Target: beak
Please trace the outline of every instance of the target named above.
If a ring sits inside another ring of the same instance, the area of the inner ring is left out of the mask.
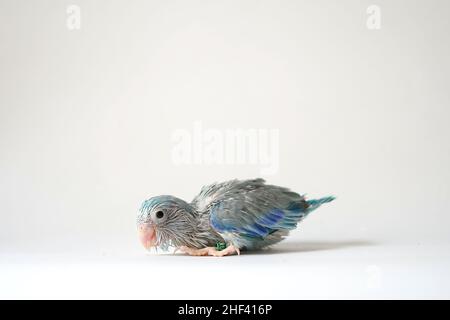
[[[150,248],[155,246],[156,244],[156,233],[155,228],[148,223],[141,223],[138,227],[139,238],[141,242],[146,249],[150,249]]]

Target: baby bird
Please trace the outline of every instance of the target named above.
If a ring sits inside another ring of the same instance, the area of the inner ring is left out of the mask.
[[[250,180],[233,180],[220,183],[216,183],[203,187],[200,193],[189,203],[169,195],[156,196],[144,201],[137,218],[138,231],[140,240],[146,249],[157,247],[167,250],[170,246],[190,255],[199,256],[209,255],[216,256],[224,256],[236,253],[240,254],[240,250],[257,250],[278,243],[288,235],[290,230],[295,229],[298,223],[314,210],[324,203],[334,200],[333,196],[312,200],[307,200],[302,196],[285,188],[272,185],[267,185],[263,179],[254,179]]]

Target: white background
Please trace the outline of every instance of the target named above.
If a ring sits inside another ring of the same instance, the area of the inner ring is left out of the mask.
[[[245,1],[0,1],[0,298],[450,298],[450,214],[449,209],[450,173],[449,80],[449,1]],[[253,178],[261,175],[259,165],[175,165],[171,159],[172,133],[178,129],[192,130],[194,121],[201,121],[204,127],[221,130],[232,128],[278,129],[280,133],[279,168],[277,174],[263,177],[268,181],[316,197],[332,194],[338,199],[314,212],[287,241],[267,252],[218,259],[144,253],[137,240],[134,219],[142,201],[151,196],[169,193],[190,201],[204,184],[235,178]],[[366,8],[373,3],[381,7],[381,30],[368,30]],[[81,30],[68,30],[66,8],[73,3],[81,8]]]

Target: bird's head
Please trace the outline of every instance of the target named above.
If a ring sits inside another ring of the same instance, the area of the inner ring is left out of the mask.
[[[195,229],[197,224],[196,213],[188,203],[176,197],[165,195],[150,198],[143,202],[137,218],[137,224],[140,240],[146,249],[154,247],[160,247],[165,250],[170,246],[177,246],[184,245],[184,242]]]

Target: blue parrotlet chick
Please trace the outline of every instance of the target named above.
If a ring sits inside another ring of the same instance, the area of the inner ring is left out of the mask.
[[[314,210],[323,204],[332,201],[334,197],[326,197],[315,200],[307,200],[302,196],[286,188],[272,185],[267,185],[263,179],[233,180],[221,183],[216,183],[203,187],[200,193],[189,203],[170,195],[157,196],[144,201],[137,218],[137,222],[140,239],[145,248],[159,247],[166,251],[170,246],[190,255],[201,256],[205,255],[220,256],[230,255],[235,253],[240,254],[240,250],[257,250],[278,243],[286,237],[290,231],[296,228],[298,223]]]

